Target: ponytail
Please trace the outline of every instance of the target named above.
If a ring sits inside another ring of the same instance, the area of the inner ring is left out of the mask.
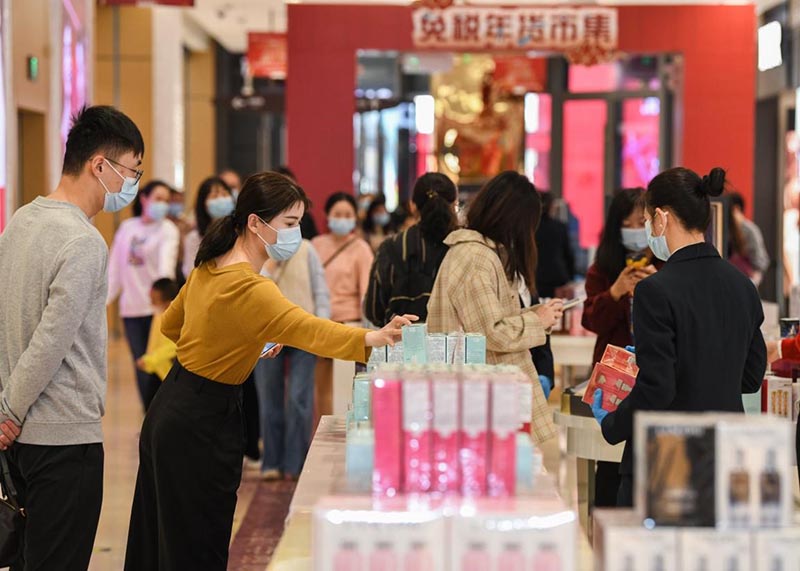
[[[429,198],[421,210],[420,214],[421,218],[419,225],[423,236],[428,239],[438,242],[443,241],[449,233],[456,229],[457,225],[457,221],[452,203],[448,203],[442,196],[431,190],[428,192]]]
[[[427,173],[418,179],[414,187],[412,199],[420,213],[421,220],[419,224],[423,237],[433,241],[443,241],[449,233],[457,228],[457,220],[453,205],[457,198],[457,190],[453,182],[443,174],[437,173]]]
[[[229,215],[213,221],[204,235],[194,262],[195,267],[198,267],[204,263],[212,260],[230,251],[233,247],[238,237],[239,233],[235,225],[234,216]]]

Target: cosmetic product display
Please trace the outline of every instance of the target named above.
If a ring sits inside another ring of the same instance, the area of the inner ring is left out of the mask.
[[[427,339],[427,364],[447,364],[447,336],[444,334],[428,334]]]
[[[416,364],[423,365],[427,363],[427,326],[424,324],[414,324],[402,327],[403,361],[407,364]]]
[[[344,496],[323,498],[314,509],[312,544],[313,552],[313,569],[317,571],[436,571],[446,569],[448,533],[443,512],[433,505],[412,505],[401,498],[391,501],[376,502],[369,498]]]
[[[433,471],[432,432],[432,403],[431,384],[426,373],[419,371],[407,372],[401,386],[402,390],[403,468],[403,490],[407,493],[425,493],[431,491]]]
[[[766,530],[755,534],[754,545],[755,553],[753,571],[795,571],[800,570],[800,527],[777,530]]]
[[[466,364],[481,365],[486,363],[486,337],[480,334],[468,333],[465,337],[465,358]]]
[[[609,345],[606,350],[600,362],[595,365],[588,385],[584,393],[583,402],[592,405],[595,391],[600,388],[603,392],[602,408],[609,412],[614,412],[622,401],[629,395],[635,385],[638,372],[634,354],[624,349]]]
[[[725,531],[694,528],[680,530],[679,535],[680,560],[678,569],[692,571],[699,571],[703,568],[707,571],[747,571],[751,568],[752,554],[751,546],[753,539],[752,534],[748,531]]]

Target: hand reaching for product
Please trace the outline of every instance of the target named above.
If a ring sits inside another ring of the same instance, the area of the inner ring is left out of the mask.
[[[557,298],[536,307],[534,311],[538,316],[541,321],[544,328],[548,330],[561,320],[563,313],[563,300]]]
[[[594,416],[597,421],[601,426],[604,419],[609,413],[602,408],[602,390],[599,389],[595,391],[593,401],[591,408]]]
[[[370,331],[366,336],[365,343],[367,347],[376,347],[393,346],[402,336],[402,327],[410,325],[414,322],[418,321],[420,317],[413,315],[395,316],[385,327],[377,331]]]

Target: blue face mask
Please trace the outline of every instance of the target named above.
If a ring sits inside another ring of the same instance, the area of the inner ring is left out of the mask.
[[[621,228],[621,240],[624,247],[630,252],[639,252],[648,247],[647,230],[640,228],[635,229],[625,228]]]
[[[645,221],[645,228],[647,235],[648,244],[652,252],[658,259],[666,262],[669,258],[671,254],[667,242],[665,234],[666,228],[665,226],[661,236],[656,237],[652,235],[652,226],[650,221]]]
[[[333,234],[340,236],[347,236],[356,228],[356,220],[353,218],[328,218],[328,227]]]
[[[177,218],[183,214],[184,210],[184,205],[180,203],[169,203],[169,209],[168,214],[170,217]]]
[[[265,249],[269,257],[275,261],[288,261],[299,249],[302,242],[302,233],[299,226],[282,229],[276,229],[259,217],[260,221],[277,233],[277,240],[275,244],[270,244],[263,239],[260,235],[256,234],[265,245]]]
[[[387,226],[391,219],[389,213],[383,212],[384,213],[377,214],[373,216],[373,221],[377,226],[382,227]]]
[[[218,198],[207,201],[206,206],[209,216],[213,219],[218,219],[230,215],[233,211],[235,207],[233,200],[229,197],[220,197]]]
[[[107,212],[116,212],[121,210],[130,204],[135,198],[138,192],[139,181],[133,177],[124,177],[108,160],[104,159],[109,166],[119,177],[123,179],[123,183],[119,192],[115,193],[110,192],[105,183],[98,177],[99,181],[106,191],[103,210]]]
[[[169,205],[165,202],[152,202],[147,205],[146,211],[147,215],[151,220],[156,221],[160,221],[165,219],[169,211]]]

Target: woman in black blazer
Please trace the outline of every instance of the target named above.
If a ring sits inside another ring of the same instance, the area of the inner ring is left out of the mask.
[[[756,288],[748,278],[721,257],[712,245],[705,243],[704,236],[710,221],[710,196],[720,196],[725,186],[725,172],[718,167],[702,178],[686,168],[673,168],[652,179],[645,196],[648,241],[654,254],[666,263],[658,273],[641,281],[635,289],[633,319],[637,358],[640,369],[634,389],[613,414],[600,409],[597,390],[593,408],[605,438],[611,445],[626,441],[620,472],[621,478],[618,507],[631,506],[633,501],[633,419],[635,411],[656,410],[699,412],[712,411],[743,412],[741,394],[758,392],[766,367],[766,346],[760,330],[763,319],[763,310]]]

